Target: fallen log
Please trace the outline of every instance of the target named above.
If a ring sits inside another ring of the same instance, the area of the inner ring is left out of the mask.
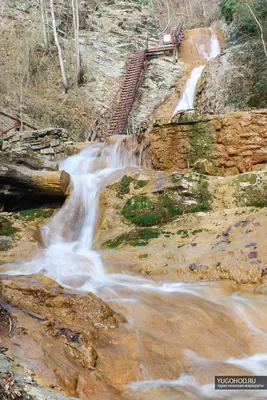
[[[70,178],[68,173],[64,171],[47,171],[43,170],[35,171],[23,166],[16,166],[8,164],[4,165],[0,165],[0,181],[1,185],[0,190],[0,195],[10,195],[14,194],[19,195],[38,195],[42,194],[52,196],[67,196],[69,189]]]
[[[57,171],[58,167],[56,163],[52,163],[32,155],[22,154],[14,155],[14,153],[8,153],[0,152],[0,197],[2,198],[8,196],[35,196],[39,195],[54,196],[67,196],[69,191],[70,177],[68,173],[64,171]],[[46,169],[53,169],[49,171]]]

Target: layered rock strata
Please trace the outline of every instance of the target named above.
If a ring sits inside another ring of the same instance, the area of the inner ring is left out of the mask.
[[[267,133],[266,129],[267,119],[267,110],[258,110],[247,112],[236,112],[223,115],[211,115],[181,114],[173,118],[171,122],[155,121],[153,127],[148,136],[149,147],[147,151],[148,157],[151,161],[152,167],[159,170],[171,170],[182,171],[192,168],[199,172],[214,175],[232,175],[260,168],[257,164],[264,164],[267,159]]]

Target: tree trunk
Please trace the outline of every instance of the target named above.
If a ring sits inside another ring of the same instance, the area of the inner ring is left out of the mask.
[[[55,43],[57,47],[60,66],[63,84],[65,89],[66,92],[69,88],[67,78],[65,72],[65,68],[63,59],[62,54],[62,52],[58,37],[56,26],[56,22],[55,17],[53,0],[50,0],[50,5],[52,21],[54,37]]]
[[[256,16],[248,2],[247,0],[246,2],[247,6],[254,19],[258,26],[259,27],[261,39],[264,51],[266,57],[267,59],[267,47],[265,42],[263,30],[262,26]]]
[[[0,155],[0,193],[1,197],[6,196],[29,196],[27,195],[35,196],[39,195],[54,196],[65,196],[69,194],[70,181],[70,177],[68,173],[64,171],[56,171],[57,164],[49,161],[44,161],[37,157],[29,156],[26,154],[6,153],[2,152]],[[50,169],[49,171],[42,168]],[[28,168],[31,167],[35,169]]]
[[[76,75],[75,79],[77,84],[79,84],[80,80],[81,70],[81,63],[79,45],[79,4],[78,0],[72,0],[73,21],[74,36],[75,42],[76,64]]]
[[[45,11],[44,9],[44,0],[40,0],[40,4],[41,12],[42,23],[44,39],[44,42],[46,49],[48,46],[47,34],[46,27]]]

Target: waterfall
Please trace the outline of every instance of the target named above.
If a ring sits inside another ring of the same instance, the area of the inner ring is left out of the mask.
[[[198,81],[206,65],[196,66],[192,71],[191,74],[185,85],[181,98],[178,102],[175,108],[172,117],[179,111],[184,110],[189,110],[194,108],[194,102],[196,89]],[[214,58],[219,55],[221,50],[220,48],[220,44],[217,37],[210,27],[209,31],[210,35],[209,39],[208,46],[205,45],[205,42],[196,46],[199,53],[203,59],[208,61]]]
[[[111,281],[104,269],[101,258],[97,252],[91,250],[94,239],[94,232],[98,214],[98,201],[100,190],[116,177],[116,171],[129,167],[137,167],[137,162],[135,154],[136,144],[136,137],[122,136],[111,136],[106,142],[90,145],[78,154],[71,156],[60,163],[60,170],[64,170],[70,174],[72,186],[71,194],[63,207],[42,230],[43,241],[47,248],[44,254],[28,263],[21,263],[20,268],[13,270],[11,264],[8,273],[12,275],[37,273],[41,271],[46,275],[64,286],[89,291],[95,291]]]

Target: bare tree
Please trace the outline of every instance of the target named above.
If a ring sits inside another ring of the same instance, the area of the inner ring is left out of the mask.
[[[202,4],[203,14],[204,19],[206,19],[206,13],[205,2],[206,1],[202,0]]]
[[[44,0],[40,0],[41,16],[42,20],[42,24],[44,39],[45,47],[49,46],[48,45],[47,35],[46,26],[45,10],[44,7]]]
[[[249,10],[258,26],[260,30],[260,34],[262,43],[264,50],[264,52],[267,59],[267,49],[264,37],[263,28],[255,14],[247,0],[246,0],[246,4]]]
[[[76,80],[77,84],[79,84],[81,75],[81,61],[79,45],[79,0],[72,0],[73,21],[74,34],[75,42],[76,64]]]
[[[65,71],[64,61],[63,60],[61,47],[59,41],[56,25],[55,15],[54,8],[53,0],[50,0],[50,6],[51,14],[53,29],[55,43],[57,47],[58,51],[59,62],[60,66],[63,84],[65,91],[67,91],[69,87]]]

